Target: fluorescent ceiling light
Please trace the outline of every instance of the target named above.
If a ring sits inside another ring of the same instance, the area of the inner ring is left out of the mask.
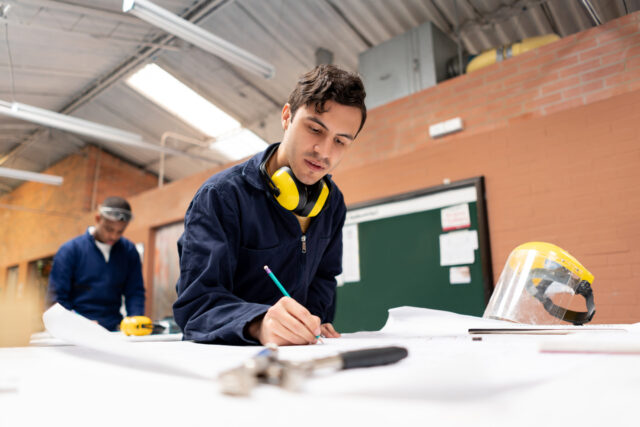
[[[212,159],[205,157],[180,151],[167,147],[163,147],[144,141],[140,135],[112,127],[58,113],[48,110],[24,104],[14,102],[12,103],[0,100],[0,114],[71,132],[93,138],[156,151],[174,155],[185,156],[211,161]]]
[[[242,49],[188,21],[181,18],[167,10],[162,8],[147,0],[123,0],[122,12],[128,12],[143,20],[195,45],[231,63],[263,77],[270,78],[276,74],[274,66],[258,57]]]
[[[244,158],[261,151],[267,147],[267,143],[249,130],[244,128],[218,139],[210,145],[211,149],[223,154],[232,161]]]
[[[266,148],[267,144],[252,132],[242,128],[240,123],[156,64],[149,64],[142,68],[128,79],[126,83],[141,94],[203,133],[217,140],[210,145],[211,150],[232,161],[244,158]]]
[[[148,64],[126,80],[127,84],[146,97],[166,110],[172,113],[201,132],[212,137],[218,137],[240,127],[240,123],[224,112],[162,68],[155,64]]]
[[[63,182],[63,177],[54,175],[44,174],[2,167],[0,167],[0,177],[3,177],[21,180],[44,183],[45,184],[55,185],[60,186]]]

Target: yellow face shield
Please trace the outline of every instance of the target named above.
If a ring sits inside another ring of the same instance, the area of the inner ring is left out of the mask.
[[[595,313],[595,307],[592,288],[594,276],[566,251],[552,244],[540,242],[531,242],[519,246],[512,251],[492,295],[483,317],[528,324],[561,324],[566,322],[578,325],[591,321]],[[569,308],[579,304],[578,296],[584,298],[586,305],[586,311],[577,311]]]

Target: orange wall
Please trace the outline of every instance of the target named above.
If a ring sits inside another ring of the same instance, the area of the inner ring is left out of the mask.
[[[453,181],[479,175],[486,176],[487,201],[494,274],[497,278],[510,251],[518,245],[531,240],[547,240],[568,250],[595,274],[596,323],[640,322],[640,249],[636,244],[640,231],[633,218],[640,215],[640,11],[593,29],[567,37],[559,41],[372,110],[362,134],[335,175],[348,204],[355,203],[442,184],[445,177]],[[465,128],[463,132],[435,140],[428,137],[428,125],[455,117],[462,117]]]
[[[584,264],[595,276],[594,288],[597,311],[594,323],[623,323],[640,321],[640,229],[637,219],[640,215],[640,90],[606,100],[554,114],[512,124],[501,129],[439,142],[429,142],[411,152],[369,165],[338,172],[335,176],[349,204],[442,184],[445,178],[455,181],[479,175],[485,176],[488,215],[494,274],[497,279],[511,250],[528,241],[549,241],[568,251]]]
[[[519,244],[532,240],[548,240],[571,252],[595,274],[596,323],[640,322],[640,292],[635,285],[640,279],[640,251],[635,243],[640,236],[640,228],[633,222],[640,212],[640,13],[635,13],[473,73],[462,76],[372,110],[363,132],[334,175],[350,204],[441,184],[446,177],[452,181],[479,175],[486,176],[487,200],[494,273],[497,278],[510,251]],[[181,220],[194,193],[205,179],[220,169],[211,169],[180,181],[130,197],[135,217],[126,234],[132,241],[145,243],[145,279],[148,287],[152,272],[153,234],[155,228]],[[43,240],[36,231],[27,238],[32,247],[46,246],[47,250],[33,250],[28,254],[47,252],[85,228],[90,215],[86,215],[73,226],[61,227],[55,237]],[[466,125],[463,132],[437,140],[429,139],[428,126],[453,117],[461,117]],[[8,264],[0,251],[0,282],[4,279],[3,270]],[[11,248],[12,259],[23,259],[25,251],[15,254]]]

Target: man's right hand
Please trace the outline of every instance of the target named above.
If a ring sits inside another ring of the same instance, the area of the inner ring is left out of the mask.
[[[256,339],[263,345],[270,343],[274,343],[278,345],[292,345],[311,344],[317,341],[316,336],[320,335],[321,331],[320,325],[322,320],[317,316],[313,315],[303,306],[290,297],[282,297],[276,304],[269,308],[264,317],[256,319],[249,324],[248,331],[250,335]]]

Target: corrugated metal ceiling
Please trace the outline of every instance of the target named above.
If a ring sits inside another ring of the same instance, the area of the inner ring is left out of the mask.
[[[121,11],[121,0],[0,0],[0,11],[9,4],[9,9],[0,21],[0,99],[38,106],[140,134],[148,141],[159,144],[163,133],[169,131],[201,139],[205,136],[136,93],[123,83],[123,79],[148,62],[156,62],[269,142],[278,140],[281,134],[278,114],[298,76],[315,65],[315,51],[323,47],[333,53],[335,63],[356,71],[360,53],[429,20],[454,39],[459,38],[465,51],[474,54],[493,47],[510,44],[524,38],[553,32],[565,36],[594,26],[580,0],[289,0],[159,0],[155,3],[198,24],[207,30],[271,62],[276,68],[276,77],[266,80],[238,68]],[[0,166],[39,172],[89,143],[99,143],[107,150],[153,173],[158,173],[159,152],[93,140],[0,116]],[[172,142],[172,147],[210,157],[212,162],[173,156],[167,156],[165,175],[170,180],[179,179],[215,164],[216,155],[203,148]],[[640,9],[640,0],[591,0],[594,8],[604,22]],[[16,187],[21,181],[0,178],[0,195]]]

